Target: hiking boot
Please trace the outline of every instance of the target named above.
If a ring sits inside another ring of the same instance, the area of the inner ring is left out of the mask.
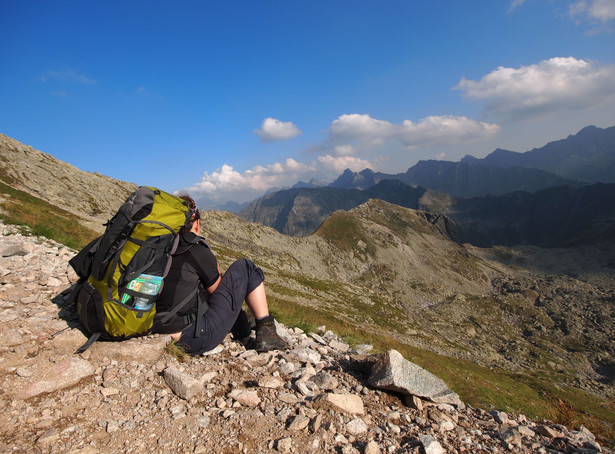
[[[251,334],[252,327],[247,314],[242,308],[239,313],[236,321],[233,326],[231,330],[232,337],[236,340],[242,340],[250,336]]]
[[[255,350],[259,352],[265,352],[273,350],[281,350],[286,349],[287,346],[285,341],[277,334],[274,317],[269,315],[261,320],[256,320],[256,337]]]

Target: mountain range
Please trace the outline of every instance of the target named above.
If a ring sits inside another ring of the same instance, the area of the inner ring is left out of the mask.
[[[347,170],[326,188],[297,188],[270,193],[241,210],[238,215],[247,220],[262,223],[290,235],[303,236],[313,232],[333,211],[355,207],[371,198],[377,198],[409,208],[424,210],[449,216],[457,226],[459,240],[483,246],[498,244],[533,244],[543,246],[565,245],[606,235],[612,237],[615,214],[614,182],[615,178],[615,127],[603,129],[590,126],[567,138],[525,153],[513,153],[498,149],[483,159],[465,157],[461,162],[421,161],[404,173],[393,175],[373,172],[370,168],[357,173]]]

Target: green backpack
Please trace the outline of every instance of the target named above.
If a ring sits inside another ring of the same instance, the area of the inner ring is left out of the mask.
[[[183,199],[151,187],[143,186],[131,194],[112,219],[106,223],[106,232],[87,246],[69,262],[81,278],[73,292],[79,317],[85,328],[91,335],[89,339],[76,353],[82,353],[97,340],[121,340],[150,333],[155,319],[164,324],[174,317],[179,310],[199,292],[197,288],[186,299],[174,306],[170,312],[156,313],[156,299],[162,288],[164,278],[169,271],[173,253],[177,250],[180,229],[191,221],[194,212]],[[199,313],[201,304],[199,297]]]

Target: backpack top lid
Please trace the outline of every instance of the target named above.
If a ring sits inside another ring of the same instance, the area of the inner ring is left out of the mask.
[[[190,208],[188,203],[180,198],[153,187],[141,186],[131,194],[107,224],[107,229],[102,237],[92,264],[92,276],[99,281],[103,279],[110,261],[117,250],[129,236],[144,240],[151,237],[172,233],[177,234],[181,228],[189,223]]]

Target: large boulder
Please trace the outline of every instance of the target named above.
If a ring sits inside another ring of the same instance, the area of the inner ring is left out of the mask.
[[[371,374],[368,381],[372,386],[401,393],[405,395],[411,395],[437,403],[445,403],[460,407],[464,405],[457,394],[450,390],[444,381],[417,365],[407,360],[396,350],[389,350],[381,355],[372,368]]]

